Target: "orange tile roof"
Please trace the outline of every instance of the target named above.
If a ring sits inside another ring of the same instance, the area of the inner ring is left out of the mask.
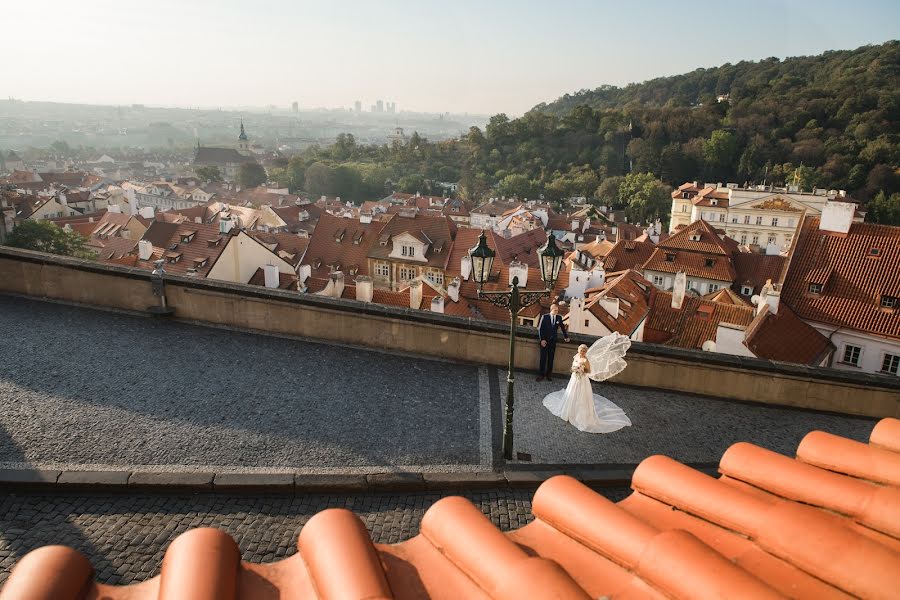
[[[736,279],[736,274],[732,264],[730,256],[723,256],[719,254],[667,249],[658,247],[653,252],[648,260],[641,266],[642,270],[651,270],[673,274],[683,270],[687,276],[698,277],[726,282],[730,285]],[[671,256],[674,260],[668,260]]]
[[[690,251],[729,256],[738,250],[738,244],[708,223],[701,219],[688,225],[658,244],[659,248]],[[699,235],[699,240],[690,239]]]
[[[862,223],[852,223],[848,234],[842,235],[819,230],[820,219],[807,216],[800,231],[784,282],[782,297],[801,319],[839,326],[900,340],[900,309],[881,309],[882,295],[900,298],[900,227]],[[821,294],[813,295],[809,293],[809,282],[825,284]],[[813,279],[828,279],[820,282]]]
[[[646,280],[637,272],[633,270],[629,270],[618,273],[608,273],[606,282],[603,286],[586,291],[584,309],[592,313],[608,329],[630,337],[637,328],[648,316],[656,290],[652,284]],[[618,317],[614,319],[599,303],[602,298],[619,299]]]
[[[771,314],[767,305],[764,307],[746,330],[744,343],[756,356],[772,360],[818,366],[835,348],[828,338],[800,319],[796,315],[785,303],[781,301],[777,314]]]
[[[302,263],[311,265],[313,276],[327,278],[331,270],[329,265],[339,265],[343,268],[352,265],[358,265],[360,275],[369,275],[367,256],[373,246],[377,244],[385,223],[375,221],[367,224],[360,223],[358,219],[352,219],[337,217],[328,213],[322,213],[311,236]]]
[[[194,269],[197,276],[203,277],[207,275],[227,244],[229,236],[220,234],[219,227],[215,225],[192,223],[167,223],[155,220],[147,230],[142,239],[150,241],[154,249],[149,260],[137,260],[135,266],[151,270],[155,268],[154,262],[162,258],[166,259],[164,266],[166,272],[178,274],[187,274],[189,269]],[[221,240],[216,244],[212,244],[209,240]],[[193,234],[188,241],[183,241],[189,234]],[[176,258],[176,262],[169,261]]]
[[[379,236],[391,236],[386,244],[377,243],[370,246],[368,258],[381,259],[388,258],[393,248],[392,237],[405,233],[410,234],[429,245],[426,255],[427,261],[426,265],[443,269],[447,268],[455,231],[455,227],[448,218],[441,216],[431,216],[417,213],[414,217],[406,217],[398,213],[393,215],[383,225]]]
[[[749,302],[733,291],[729,288],[723,288],[721,289],[702,296],[702,299],[724,304],[731,304],[743,306],[750,306]]]
[[[658,291],[653,297],[651,311],[645,325],[644,341],[691,349],[700,349],[705,341],[710,340],[715,341],[719,323],[727,323],[745,327],[749,326],[755,316],[753,307],[711,302],[686,293],[681,309],[675,309],[671,307],[672,293]]]
[[[95,598],[145,600],[174,597],[198,599],[353,598],[688,598],[798,598],[892,597],[900,585],[900,420],[888,418],[876,424],[867,444],[814,430],[801,441],[795,459],[743,442],[732,445],[719,461],[720,478],[711,477],[664,456],[649,456],[634,471],[631,496],[615,504],[567,475],[554,476],[539,487],[532,502],[534,522],[503,535],[475,506],[461,497],[442,498],[425,512],[418,536],[397,544],[372,544],[361,520],[347,509],[328,509],[312,517],[300,532],[295,555],[273,564],[243,563],[236,542],[224,532],[201,527],[178,536],[167,548],[159,575],[143,583],[123,587],[93,583],[91,563],[79,552],[62,546],[47,546],[30,552],[19,561],[0,594],[0,598]]]
[[[734,291],[740,293],[742,286],[750,286],[753,290],[751,295],[759,294],[766,281],[770,280],[774,283],[781,283],[784,279],[784,273],[788,258],[778,255],[768,255],[746,252],[738,252],[731,255],[736,275],[733,287]]]
[[[602,260],[604,268],[608,271],[618,271],[639,268],[649,259],[655,248],[653,242],[632,240],[633,241],[617,241]]]

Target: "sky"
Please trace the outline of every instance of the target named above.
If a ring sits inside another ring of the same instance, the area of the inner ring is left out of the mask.
[[[900,1],[846,0],[645,1],[565,0],[534,2],[530,0],[434,1],[430,0],[326,1],[282,0],[17,0],[4,6],[0,53],[0,97],[65,102],[202,107],[288,106],[296,100],[302,108],[349,107],[359,99],[365,110],[378,99],[397,102],[397,110],[520,115],[539,103],[585,88],[609,84],[617,86],[742,60],[817,54],[829,49],[849,49],[900,38]]]

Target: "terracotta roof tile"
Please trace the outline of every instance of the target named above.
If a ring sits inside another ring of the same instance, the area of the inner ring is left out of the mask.
[[[726,282],[730,285],[735,280],[736,274],[729,257],[713,253],[704,253],[693,251],[680,251],[657,247],[646,262],[642,266],[642,270],[651,270],[668,273],[676,273],[683,270],[687,276],[698,277]]]
[[[159,575],[144,583],[118,587],[92,583],[92,567],[81,553],[58,545],[39,548],[21,558],[3,588],[0,598],[144,598],[253,599],[338,597],[355,598],[583,598],[614,597],[683,598],[753,597],[758,598],[802,597],[806,598],[887,597],[900,588],[900,454],[884,447],[900,447],[900,420],[885,419],[874,428],[868,445],[816,431],[805,436],[795,460],[746,443],[734,444],[721,459],[719,480],[663,456],[648,457],[635,469],[630,496],[616,505],[569,476],[556,476],[542,484],[532,500],[533,522],[504,536],[474,505],[459,496],[441,499],[425,512],[418,536],[397,544],[372,544],[361,520],[346,509],[328,509],[316,515],[301,530],[295,555],[274,564],[242,563],[236,542],[222,531],[201,528],[179,535],[167,549]]]
[[[655,245],[651,242],[647,241],[643,242],[634,240],[635,241],[620,241],[615,243],[602,260],[604,267],[607,271],[621,271],[631,269],[640,269],[643,264],[650,258],[654,251]]]
[[[311,236],[302,263],[311,265],[313,275],[326,278],[331,271],[329,265],[359,265],[359,275],[369,275],[367,257],[373,246],[377,244],[385,223],[375,221],[367,224],[360,223],[358,219],[348,219],[323,212]]]
[[[873,334],[900,339],[900,308],[886,309],[881,308],[882,296],[900,297],[900,227],[862,223],[852,223],[848,234],[841,235],[819,230],[819,218],[808,217],[801,228],[784,282],[782,297],[801,318],[810,321],[841,326]],[[817,283],[825,285],[820,294],[809,294],[809,283]]]
[[[429,216],[417,213],[414,217],[407,217],[400,214],[394,214],[388,221],[384,223],[380,233],[381,236],[390,236],[385,245],[379,243],[370,245],[368,257],[376,259],[388,258],[393,248],[392,237],[405,233],[412,235],[429,246],[426,253],[427,263],[422,263],[428,266],[444,269],[448,266],[455,227],[448,218],[441,216]]]
[[[740,293],[743,286],[748,286],[752,288],[751,296],[759,293],[768,279],[777,284],[783,282],[785,268],[787,264],[787,258],[779,255],[765,255],[747,252],[737,252],[732,255],[732,259],[736,276],[733,287],[734,291]]]
[[[659,243],[657,247],[678,250],[683,250],[728,256],[738,250],[738,244],[708,223],[701,219],[694,222]]]
[[[746,330],[744,344],[758,357],[771,360],[804,364],[816,366],[821,364],[827,355],[836,348],[825,336],[803,321],[784,303],[780,303],[777,314],[771,314],[767,305],[763,308]]]
[[[686,294],[680,309],[675,309],[671,307],[672,297],[671,293],[657,290],[652,299],[652,307],[645,325],[645,341],[691,349],[700,349],[705,341],[716,339],[716,333],[720,322],[746,327],[750,325],[755,316],[754,307],[713,302]]]

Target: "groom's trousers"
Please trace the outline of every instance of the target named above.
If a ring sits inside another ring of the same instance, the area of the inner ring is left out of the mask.
[[[548,341],[546,346],[542,346],[540,349],[540,359],[539,374],[548,377],[552,375],[554,362],[555,350],[556,343],[554,339],[553,341]]]

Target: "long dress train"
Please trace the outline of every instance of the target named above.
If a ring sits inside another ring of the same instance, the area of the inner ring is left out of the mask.
[[[573,360],[571,377],[565,390],[560,390],[547,395],[542,402],[550,412],[568,422],[583,432],[594,433],[609,433],[631,425],[631,421],[622,409],[606,398],[592,392],[591,379],[602,381],[625,369],[625,362],[622,358],[630,344],[630,340],[624,336],[613,334],[595,342],[584,359],[577,353]],[[585,362],[591,362],[591,373],[586,375],[583,371]]]

